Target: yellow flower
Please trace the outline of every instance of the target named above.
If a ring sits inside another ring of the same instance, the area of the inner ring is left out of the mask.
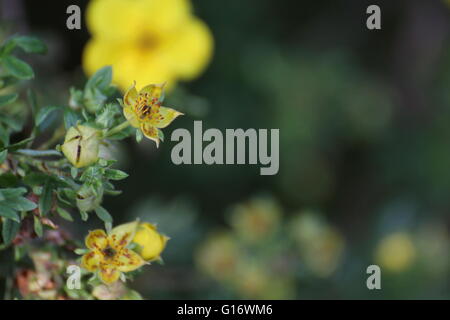
[[[140,90],[138,94],[134,84],[125,94],[123,100],[123,111],[126,118],[132,126],[141,130],[146,137],[156,142],[156,145],[159,146],[160,136],[161,134],[159,129],[167,127],[175,118],[183,114],[173,109],[161,106],[164,95],[164,84],[155,85],[155,84],[148,85]]]
[[[141,256],[144,259],[148,261],[160,259],[160,254],[164,249],[169,238],[169,237],[160,234],[157,230],[156,226],[149,223],[142,223],[138,225],[138,229],[132,241],[140,246],[136,250]]]
[[[101,141],[100,136],[100,132],[96,129],[82,125],[69,128],[66,134],[64,144],[60,147],[66,157],[75,167],[79,168],[87,166],[97,161],[99,152],[99,146]]]
[[[120,277],[122,272],[130,272],[144,265],[145,261],[136,253],[126,247],[132,240],[139,222],[132,222],[115,227],[108,235],[102,230],[98,229],[90,232],[85,240],[86,247],[91,250],[83,256],[81,263],[82,267],[91,272],[97,272],[101,280],[106,284],[110,284],[116,282]]]
[[[234,209],[231,216],[231,223],[233,227],[237,232],[239,236],[246,241],[253,242],[269,239],[278,229],[280,222],[281,211],[277,204],[271,198],[255,198],[246,203],[237,205]]]
[[[92,74],[97,70],[106,65],[112,65],[115,71],[113,82],[118,84],[124,91],[134,79],[139,83],[156,83],[168,81],[170,87],[178,80],[189,80],[195,78],[206,66],[210,59],[213,45],[213,39],[211,33],[206,25],[192,14],[190,0],[92,0],[88,5],[86,19],[88,28],[92,34],[92,38],[86,46],[83,55],[83,66],[87,74]]]
[[[402,232],[397,232],[389,235],[382,239],[377,248],[375,254],[376,263],[387,270],[394,272],[399,272],[404,270],[411,266],[416,256],[416,249],[411,238],[408,233]]]
[[[236,273],[236,269],[241,256],[239,244],[231,233],[222,231],[222,232],[212,234],[203,242],[198,251],[195,258],[196,262],[200,269],[214,278],[220,280],[228,280]]]

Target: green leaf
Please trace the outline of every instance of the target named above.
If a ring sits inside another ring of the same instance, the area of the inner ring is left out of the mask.
[[[80,213],[82,221],[87,221],[89,216],[88,217],[88,213],[84,211],[80,211]]]
[[[95,209],[95,211],[96,213],[99,218],[106,223],[111,223],[113,220],[112,216],[111,216],[107,210],[100,206]]]
[[[6,160],[7,154],[8,153],[7,150],[4,150],[0,152],[0,164],[1,164]]]
[[[37,205],[32,201],[31,201],[24,197],[19,197],[12,200],[10,200],[8,204],[13,208],[19,211],[30,211],[36,209]]]
[[[14,187],[18,185],[20,181],[20,178],[11,172],[7,172],[3,174],[0,174],[0,186],[3,187]]]
[[[5,219],[3,220],[2,229],[2,235],[4,244],[9,245],[15,237],[18,232],[20,227],[20,223],[17,222],[9,219]]]
[[[58,207],[57,210],[58,213],[61,217],[62,218],[68,221],[72,222],[73,220],[73,219],[70,213],[64,209],[60,207]]]
[[[82,119],[81,118],[77,112],[69,108],[65,108],[64,111],[63,118],[64,116],[64,122],[66,130],[70,128],[71,127],[75,126],[78,121]]]
[[[15,221],[20,222],[20,220],[19,216],[16,211],[3,201],[1,202],[0,203],[0,216],[2,216],[6,218],[11,219]]]
[[[52,204],[53,184],[51,180],[47,179],[42,189],[42,192],[39,199],[39,208],[40,214],[44,216],[48,214],[51,208]]]
[[[6,188],[0,189],[0,201],[7,200],[7,199],[16,198],[22,196],[26,191],[26,189],[21,187],[17,188]]]
[[[43,228],[42,224],[40,220],[37,216],[34,216],[34,227],[35,233],[39,236],[37,237],[42,237],[43,235]]]
[[[37,100],[36,95],[34,91],[30,89],[28,89],[27,92],[27,99],[31,109],[32,115],[34,115],[36,114],[37,106]]]
[[[87,82],[85,88],[86,89],[90,89],[97,88],[101,90],[103,90],[107,89],[110,84],[112,80],[112,67],[110,66],[105,66],[97,71]]]
[[[40,40],[37,38],[29,36],[19,36],[12,39],[15,43],[15,44],[26,52],[31,53],[45,54],[47,52],[47,48],[45,44]]]
[[[70,172],[71,172],[71,176],[73,179],[77,179],[76,178],[78,175],[78,169],[75,167],[71,167]]]
[[[16,101],[18,97],[18,94],[16,93],[12,93],[14,94],[3,95],[5,96],[0,96],[0,107],[5,105],[10,104]]]
[[[140,143],[141,142],[143,138],[143,134],[141,130],[137,129],[136,132],[136,139],[137,143]]]
[[[121,180],[127,178],[129,175],[126,173],[120,170],[112,169],[106,169],[105,172],[105,177],[112,180]]]
[[[0,57],[9,55],[12,52],[16,46],[16,43],[12,40],[14,39],[8,39],[0,48]]]
[[[7,56],[3,58],[3,65],[6,70],[13,76],[20,79],[31,79],[34,77],[34,73],[31,67],[25,62],[13,56]]]
[[[10,151],[15,151],[27,145],[28,143],[29,142],[34,140],[34,137],[30,137],[30,138],[25,139],[16,143],[8,145],[9,146],[4,147],[4,149],[6,149]]]
[[[83,255],[89,252],[91,250],[84,248],[78,248],[74,250],[74,253],[78,255]]]
[[[159,138],[162,142],[164,142],[164,138],[165,138],[163,131],[159,129],[157,129]]]
[[[57,110],[61,108],[60,107],[54,106],[47,106],[42,108],[38,111],[38,112],[36,116],[36,125],[38,126],[43,123],[43,122],[52,112]]]
[[[2,76],[1,79],[0,88],[5,88],[16,84],[20,81],[16,77],[8,75],[4,76]]]
[[[42,185],[49,179],[49,175],[39,172],[31,172],[24,177],[24,183],[30,186],[37,186]]]

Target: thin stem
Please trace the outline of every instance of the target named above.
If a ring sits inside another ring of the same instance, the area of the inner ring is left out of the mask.
[[[55,150],[42,150],[24,149],[19,149],[15,151],[15,153],[26,156],[33,157],[42,157],[57,156],[61,156],[61,153]]]
[[[107,138],[119,132],[120,132],[125,129],[130,125],[129,121],[126,121],[116,126],[105,133],[103,137],[106,138]]]

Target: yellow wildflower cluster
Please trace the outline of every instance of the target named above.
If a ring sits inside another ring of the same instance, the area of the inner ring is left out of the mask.
[[[86,247],[90,250],[82,257],[81,263],[82,267],[91,272],[96,272],[101,280],[106,284],[112,284],[121,278],[121,274],[133,271],[153,260],[160,259],[160,254],[164,249],[168,238],[158,233],[156,227],[148,223],[139,224],[138,221],[120,225],[112,229],[108,234],[104,231],[100,229],[94,230],[89,233],[85,240]],[[133,244],[138,246],[137,253],[128,247]]]

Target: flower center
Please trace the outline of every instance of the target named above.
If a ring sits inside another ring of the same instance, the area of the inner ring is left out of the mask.
[[[103,250],[102,253],[103,253],[105,257],[110,258],[114,257],[116,253],[116,251],[112,248],[108,246],[108,247]]]
[[[138,41],[138,45],[141,50],[145,51],[154,49],[157,46],[158,42],[158,41],[156,37],[148,34],[145,34],[141,36]]]

